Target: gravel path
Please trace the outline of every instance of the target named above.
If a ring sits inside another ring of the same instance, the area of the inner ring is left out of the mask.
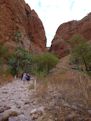
[[[29,86],[33,83],[31,81],[29,82],[24,82],[20,80],[15,80],[12,82],[7,84],[7,85],[0,87],[0,115],[1,119],[0,121],[2,121],[2,116],[3,118],[2,114],[6,111],[10,111],[11,110],[15,111],[19,114],[17,120],[16,119],[12,119],[12,118],[8,121],[16,121],[20,120],[18,119],[20,116],[20,114],[22,118],[23,117],[25,117],[27,119],[25,120],[24,118],[23,118],[23,120],[28,121],[31,121],[30,113],[32,109],[33,109],[37,106],[35,106],[36,101],[35,100],[34,101],[32,97],[33,93],[33,90],[29,90]]]

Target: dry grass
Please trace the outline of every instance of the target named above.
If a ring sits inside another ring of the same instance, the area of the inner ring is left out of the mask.
[[[7,84],[7,83],[12,81],[13,79],[12,75],[10,74],[7,75],[3,74],[0,76],[0,85],[2,85]]]
[[[64,58],[63,58],[53,71],[46,77],[47,78],[42,81],[46,80],[44,84],[44,82],[39,84],[37,90],[38,95],[40,95],[40,97],[46,94],[48,94],[48,90],[49,92],[50,90],[54,92],[55,95],[55,92],[60,92],[61,97],[67,102],[72,105],[74,104],[75,105],[79,107],[80,106],[82,106],[84,108],[91,108],[91,80],[89,76],[84,73],[76,71],[71,69],[69,63],[69,56],[68,56]]]
[[[36,90],[37,93],[36,93],[39,99],[40,98],[43,97],[41,98],[45,97],[46,93],[47,95],[48,87],[48,83],[46,79],[43,79],[43,81],[38,82]]]
[[[64,58],[60,61],[60,62],[50,73],[46,78],[40,78],[37,82],[36,95],[38,103],[38,104],[43,105],[46,109],[46,111],[44,117],[37,121],[91,121],[91,115],[89,115],[88,110],[89,109],[91,109],[91,78],[87,75],[84,73],[80,72],[76,70],[71,69],[70,65],[69,64],[69,56]]]
[[[63,93],[63,96],[66,102],[75,103],[78,105],[81,104],[82,106],[82,104],[87,108],[91,107],[91,84],[89,76],[88,78],[87,75],[76,72],[66,72],[65,74],[57,75],[53,75],[50,77],[49,78],[50,82],[49,84],[53,91],[54,90],[58,90],[62,93],[61,94]]]

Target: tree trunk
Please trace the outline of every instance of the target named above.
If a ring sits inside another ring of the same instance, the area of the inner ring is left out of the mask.
[[[88,66],[84,57],[83,55],[82,58],[85,66],[85,70],[88,71]]]

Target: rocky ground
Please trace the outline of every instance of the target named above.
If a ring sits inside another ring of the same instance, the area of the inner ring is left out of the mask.
[[[5,85],[0,87],[0,121],[91,121],[91,110],[89,109],[82,108],[81,105],[77,106],[77,105],[70,103],[72,102],[67,102],[67,100],[65,100],[65,97],[67,93],[60,90],[51,90],[51,88],[47,89],[44,93],[43,90],[40,90],[40,85],[39,87],[38,85],[39,89],[37,89],[37,91],[34,88],[32,79],[30,82],[24,82],[20,80],[15,80]],[[41,91],[42,92],[37,92],[39,91]]]
[[[37,116],[34,116],[33,116],[36,111],[39,113],[39,111],[40,113],[42,109],[43,111],[42,107],[38,107],[38,105],[36,105],[36,101],[33,97],[34,91],[34,89],[29,89],[30,87],[31,84],[32,86],[32,81],[28,82],[23,82],[20,80],[15,80],[12,82],[7,84],[7,85],[0,87],[0,121],[33,121],[31,120],[35,117],[37,118],[38,116],[40,114],[37,114]]]

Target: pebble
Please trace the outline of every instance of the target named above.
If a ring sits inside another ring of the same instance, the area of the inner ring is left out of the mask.
[[[88,110],[88,112],[91,116],[91,110]]]
[[[22,114],[16,117],[11,117],[10,116],[9,121],[31,121],[31,120],[27,118]]]
[[[31,111],[30,113],[32,120],[38,119],[40,117],[44,114],[44,107],[42,106],[37,108],[36,108]]]
[[[0,113],[2,113],[6,110],[12,109],[10,108],[12,107],[5,106],[1,107],[0,105]]]
[[[67,116],[65,120],[66,121],[73,121],[76,115],[73,111],[72,113]]]
[[[0,120],[1,121],[5,121],[9,119],[9,117],[14,116],[18,116],[20,114],[18,112],[11,110],[7,110],[3,112],[0,117],[1,117]]]

